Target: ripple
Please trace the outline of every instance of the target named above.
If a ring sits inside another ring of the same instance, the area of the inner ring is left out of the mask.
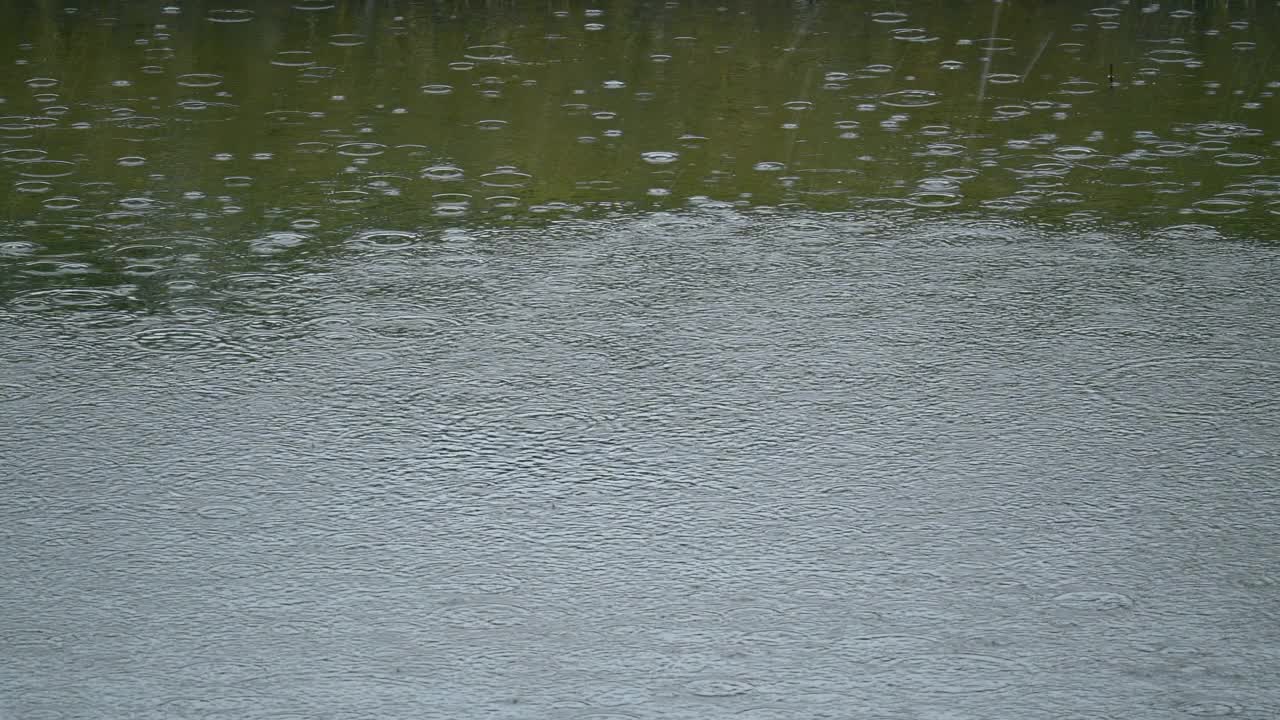
[[[13,183],[13,188],[19,192],[29,192],[33,193],[48,192],[54,189],[54,184],[48,181],[21,181]]]
[[[35,118],[28,116],[15,116],[0,117],[0,131],[21,133],[18,137],[32,137],[24,131],[34,130],[39,127],[46,127],[55,121],[50,120],[48,124],[42,122]]]
[[[939,654],[922,654],[888,660],[884,663],[883,670],[888,676],[886,683],[895,686],[903,686],[943,694],[965,694],[995,691],[1007,687],[1017,681],[1026,668],[1015,661],[994,656],[974,654],[943,653]]]
[[[526,668],[533,662],[554,667],[558,666],[557,662],[548,658],[535,658],[523,647],[491,651],[474,650],[472,654],[464,652],[450,658],[450,665],[472,676],[507,677],[522,668]],[[395,627],[396,634],[402,637],[428,636],[425,628],[410,627]]]
[[[1224,153],[1214,157],[1214,163],[1220,166],[1229,167],[1246,167],[1258,165],[1262,162],[1263,157],[1255,154],[1243,153]]]
[[[641,153],[641,158],[647,163],[655,165],[661,165],[673,163],[679,159],[679,153],[670,151],[649,151]]]
[[[960,193],[931,191],[914,193],[903,200],[905,204],[919,208],[943,208],[957,206],[963,201],[963,197]]]
[[[439,591],[463,594],[491,595],[511,593],[520,588],[524,583],[520,578],[498,572],[474,571],[463,571],[445,575],[433,584],[434,588]]]
[[[784,163],[773,161],[763,161],[755,164],[753,167],[754,170],[762,172],[779,172],[786,169],[786,165]]]
[[[68,210],[80,207],[83,201],[80,198],[71,196],[55,196],[47,199],[42,202],[43,206],[52,210]]]
[[[1095,149],[1084,146],[1062,146],[1064,147],[1055,148],[1053,152],[1054,157],[1071,162],[1076,162],[1091,157],[1097,153]]]
[[[216,577],[227,579],[233,579],[264,576],[275,572],[279,569],[266,563],[247,561],[228,560],[212,564],[205,568],[206,572]]]
[[[171,697],[164,700],[154,708],[165,717],[202,718],[251,717],[259,713],[268,699],[262,695],[212,694],[188,697]]]
[[[259,255],[270,255],[286,251],[299,246],[312,239],[310,235],[298,232],[281,231],[272,232],[249,241],[250,252]]]
[[[362,231],[348,241],[353,246],[369,249],[391,250],[407,248],[416,244],[423,238],[418,234],[411,231],[383,230]]]
[[[205,329],[190,327],[168,327],[148,329],[136,334],[132,337],[133,343],[144,349],[155,352],[180,354],[227,348],[230,346],[227,340],[219,334]]]
[[[737,720],[796,720],[798,715],[794,705],[780,705],[778,706],[765,706],[750,708],[737,713],[733,717]],[[836,704],[845,707],[852,707],[858,704],[854,699],[849,698],[844,701]],[[824,715],[815,714],[811,717],[820,717]]]
[[[239,505],[227,503],[205,505],[195,509],[195,514],[204,519],[217,521],[230,520],[247,515],[249,511],[247,507]]]
[[[432,200],[439,207],[458,207],[465,208],[469,206],[473,199],[471,195],[464,193],[437,193],[432,196]]]
[[[190,117],[183,116],[183,121],[196,122],[224,122],[233,118],[238,107],[234,104],[222,102],[211,102],[195,99],[185,99],[176,103],[175,107],[187,113],[193,113]]]
[[[170,130],[168,120],[161,118],[155,118],[150,115],[130,115],[126,118],[113,118],[104,121],[117,129],[126,129],[133,132],[128,137],[135,141],[148,140],[157,140]]]
[[[329,193],[327,198],[330,203],[337,205],[347,205],[358,204],[367,201],[371,196],[369,192],[358,190],[342,190]]]
[[[597,681],[591,680],[575,682],[575,694],[583,699],[588,705],[611,708],[641,705],[653,701],[653,690],[643,685],[639,679],[629,680],[607,680]]]
[[[316,119],[315,114],[297,110],[274,110],[266,112],[262,115],[274,125],[283,126],[297,126],[305,124],[309,120]],[[315,146],[324,146],[326,150],[332,147],[329,143],[308,142],[298,143],[298,147]]]
[[[581,206],[575,205],[561,201],[552,201],[548,202],[529,206],[528,210],[531,214],[540,215],[556,215],[573,213],[581,210]]]
[[[354,47],[362,45],[366,42],[365,36],[355,33],[336,33],[330,36],[329,44],[338,47]]]
[[[454,89],[451,85],[435,83],[421,86],[420,91],[425,94],[434,95],[444,95],[452,93]]]
[[[1187,143],[1173,142],[1167,142],[1159,145],[1154,148],[1154,152],[1159,155],[1167,157],[1178,157],[1190,155],[1195,151],[1195,146]]]
[[[973,40],[973,45],[983,50],[994,51],[1006,51],[1014,49],[1015,45],[1015,41],[1011,38],[999,37],[987,37]]]
[[[30,178],[50,178],[63,177],[73,174],[77,168],[75,163],[67,161],[40,159],[23,162],[17,166],[16,171],[19,176]]]
[[[504,415],[484,422],[482,426],[492,433],[513,434],[542,438],[561,437],[584,434],[596,428],[610,418],[573,408],[563,408],[531,411]]]
[[[338,73],[338,68],[331,66],[312,65],[304,69],[298,75],[299,82],[308,83],[317,83],[324,80],[332,79]]]
[[[244,310],[251,310],[259,312],[275,309],[280,309],[292,303],[294,299],[290,294],[294,280],[292,276],[282,273],[260,272],[244,272],[230,275],[216,282],[215,286],[221,295],[234,301]]]
[[[532,179],[530,174],[524,173],[511,168],[497,168],[492,172],[480,175],[478,179],[481,184],[488,187],[503,188],[515,188],[527,186]]]
[[[387,146],[379,143],[365,142],[344,143],[335,148],[335,152],[338,154],[355,157],[371,157],[383,154],[387,151]]]
[[[871,17],[873,21],[878,23],[893,24],[901,23],[907,21],[908,17],[906,13],[898,11],[883,11],[873,13]]]
[[[38,259],[29,261],[20,266],[20,272],[25,275],[43,277],[51,277],[85,275],[91,273],[95,268],[90,264],[52,258]]]
[[[112,255],[125,261],[131,265],[143,265],[152,267],[171,264],[177,258],[172,248],[160,245],[141,243],[117,246],[110,251]]]
[[[224,81],[222,75],[202,73],[189,73],[178,76],[176,79],[177,84],[187,87],[201,88],[214,87],[221,85]]]
[[[0,257],[19,258],[32,256],[40,249],[38,245],[29,241],[23,240],[7,241],[0,242]]]
[[[704,670],[716,660],[705,653],[687,650],[672,652],[656,650],[638,650],[629,648],[626,652],[621,652],[606,640],[583,650],[571,652],[560,656],[564,666],[592,672],[602,672],[612,676],[623,676],[696,673]]]
[[[1129,610],[1133,608],[1135,602],[1129,596],[1118,592],[1099,590],[1080,590],[1059,594],[1052,599],[1053,603],[1062,608],[1075,611],[1102,612],[1107,612],[1119,610]]]
[[[1020,75],[1009,73],[989,73],[986,78],[987,82],[994,84],[1012,84],[1020,82],[1022,78]]]
[[[946,143],[932,143],[925,147],[922,153],[923,155],[940,156],[953,156],[960,155],[966,152],[968,149],[961,145]]]
[[[1198,717],[1227,717],[1241,714],[1245,711],[1245,707],[1237,703],[1221,701],[1199,701],[1179,705],[1176,709],[1182,713]]]
[[[211,10],[206,14],[206,19],[211,22],[220,23],[244,23],[253,20],[254,16],[254,11],[249,9],[228,8]]]
[[[1227,215],[1245,212],[1249,206],[1249,202],[1228,198],[1211,198],[1193,203],[1192,208],[1197,213],[1212,215]]]
[[[996,115],[995,119],[1002,120],[1008,120],[1014,118],[1020,118],[1031,113],[1027,105],[1018,105],[1010,103],[1011,104],[997,105],[992,110]]]
[[[1083,95],[1095,93],[1101,87],[1100,83],[1082,80],[1072,80],[1061,83],[1057,92],[1061,94],[1074,95]]]
[[[47,156],[47,151],[40,149],[34,149],[17,148],[0,151],[0,161],[24,163],[41,160]]]
[[[129,299],[120,293],[104,289],[86,288],[52,288],[24,292],[18,294],[9,301],[8,305],[16,310],[28,312],[36,312],[65,309],[80,309],[84,310],[116,308]]]
[[[1124,364],[1101,372],[1092,379],[1092,388],[1102,396],[1118,405],[1168,415],[1214,416],[1257,415],[1272,412],[1280,402],[1280,363],[1225,357],[1169,357]]]
[[[938,104],[941,100],[939,93],[933,91],[920,89],[908,89],[887,93],[880,97],[880,103],[892,107],[913,108],[926,107]]]
[[[445,607],[433,613],[432,618],[449,627],[471,630],[484,630],[522,626],[528,622],[531,614],[529,610],[515,605],[491,603],[482,603],[478,604],[467,604]]]
[[[840,640],[838,644],[841,649],[860,655],[875,654],[879,653],[882,657],[886,654],[894,654],[918,652],[937,645],[939,639],[929,636],[898,634],[877,634],[871,635],[853,636]]]
[[[514,59],[514,52],[511,48],[501,45],[478,45],[468,47],[464,53],[464,57],[469,60],[476,61],[501,62],[510,61]]]
[[[1248,127],[1242,124],[1227,122],[1219,122],[1215,121],[1198,124],[1192,128],[1196,136],[1211,138],[1222,139],[1235,137],[1245,135],[1248,131]]]
[[[313,51],[305,50],[289,50],[277,52],[274,57],[270,61],[272,65],[283,67],[308,67],[316,64]]]
[[[1183,63],[1196,58],[1196,53],[1189,50],[1167,48],[1149,51],[1145,56],[1151,61],[1159,63]]]
[[[425,179],[443,182],[449,182],[462,180],[465,176],[463,169],[450,165],[438,165],[425,168],[420,171],[420,176]]]
[[[693,680],[685,685],[686,689],[693,695],[701,697],[732,697],[746,694],[754,690],[754,684],[738,678],[706,678]]]

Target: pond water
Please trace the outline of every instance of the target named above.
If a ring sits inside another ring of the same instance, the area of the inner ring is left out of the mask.
[[[1135,718],[1280,718],[1280,119],[1280,2],[965,3],[939,2],[297,2],[11,2],[0,14],[0,498],[0,720],[67,718]]]

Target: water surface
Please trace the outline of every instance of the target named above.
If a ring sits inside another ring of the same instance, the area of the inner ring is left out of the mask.
[[[642,3],[328,3],[13,4],[0,31],[0,321],[0,719],[75,718],[1081,718],[1280,717],[1280,492],[1280,255],[1275,244],[1280,8],[1275,4]]]

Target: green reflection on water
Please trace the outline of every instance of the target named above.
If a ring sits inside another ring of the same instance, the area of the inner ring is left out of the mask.
[[[1011,215],[1055,221],[1213,224],[1247,236],[1266,237],[1280,209],[1278,3],[1131,3],[777,2],[510,2],[362,3],[301,0],[286,3],[11,3],[0,26],[0,181],[6,189],[0,237],[0,290],[6,294],[44,285],[105,285],[110,278],[172,277],[186,261],[250,263],[406,237],[353,235],[377,228],[429,235],[443,227],[682,207],[702,197],[756,207]]]

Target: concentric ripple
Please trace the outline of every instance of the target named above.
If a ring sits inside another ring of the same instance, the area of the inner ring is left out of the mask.
[[[235,24],[251,22],[254,18],[254,11],[250,9],[239,8],[210,9],[205,18],[211,22],[227,24]]]
[[[880,103],[887,106],[905,108],[917,108],[933,106],[941,102],[941,95],[934,91],[919,89],[907,89],[888,93],[880,97]]]
[[[201,328],[176,326],[176,327],[152,328],[135,334],[132,339],[137,346],[152,352],[171,354],[197,354],[217,350],[233,349],[233,345],[223,336],[213,331]]]
[[[1092,378],[1091,386],[1097,393],[1116,404],[1156,415],[1247,416],[1273,412],[1280,403],[1280,363],[1251,358],[1211,357],[1168,357],[1123,364],[1103,371]]]
[[[498,188],[517,188],[527,186],[533,178],[530,174],[518,171],[513,168],[499,168],[491,172],[480,175],[478,179],[483,186]]]
[[[503,62],[512,60],[514,57],[514,52],[511,48],[501,45],[475,45],[467,48],[463,56],[469,60],[484,62]]]
[[[410,231],[388,230],[370,230],[358,233],[347,242],[350,246],[367,249],[392,250],[409,248],[420,242],[422,238],[418,233]]]
[[[655,165],[662,165],[672,163],[679,159],[679,153],[668,151],[649,151],[641,154],[642,159],[647,163]]]
[[[893,687],[911,688],[917,691],[947,695],[954,695],[998,691],[1021,681],[1027,669],[1016,661],[989,655],[952,653],[914,655],[886,660],[880,667],[882,682]]]
[[[455,605],[443,608],[434,613],[432,617],[446,627],[468,630],[490,630],[520,626],[529,622],[532,615],[528,609],[516,605],[493,603],[468,603]]]
[[[1125,594],[1107,590],[1076,590],[1059,594],[1053,598],[1053,603],[1059,607],[1068,610],[1092,612],[1103,612],[1125,610],[1130,610],[1135,606],[1132,598]]]
[[[686,689],[693,695],[701,697],[720,698],[744,695],[755,689],[753,683],[739,678],[704,678],[691,681],[686,685]]]
[[[450,165],[437,165],[421,169],[420,174],[424,179],[442,182],[450,182],[462,180],[465,175],[464,171],[460,168]]]
[[[8,306],[16,310],[30,312],[69,309],[89,310],[118,308],[123,304],[128,302],[128,298],[117,291],[100,288],[63,287],[28,291],[20,293],[9,301]]]

